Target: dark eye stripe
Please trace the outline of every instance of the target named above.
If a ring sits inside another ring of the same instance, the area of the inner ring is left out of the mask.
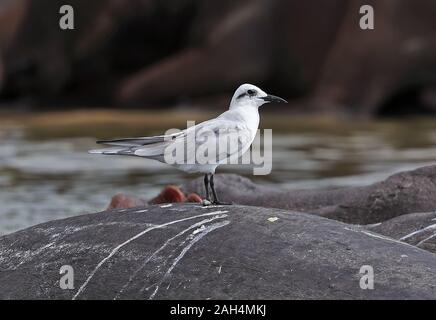
[[[243,93],[241,94],[236,98],[239,99],[247,95],[247,93]]]

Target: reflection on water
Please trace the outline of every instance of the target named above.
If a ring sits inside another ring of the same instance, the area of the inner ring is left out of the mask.
[[[179,184],[188,179],[194,178],[169,167],[153,161],[136,158],[90,155],[85,152],[94,147],[95,138],[88,132],[77,132],[73,135],[35,136],[26,126],[12,124],[0,126],[0,203],[0,234],[8,233],[41,222],[89,212],[98,212],[106,207],[112,195],[121,192],[148,198],[152,197],[166,184]],[[318,126],[307,119],[288,129],[273,130],[273,162],[272,173],[267,176],[252,176],[250,167],[223,169],[219,172],[236,172],[247,176],[260,183],[278,185],[285,188],[309,188],[336,187],[369,184],[396,172],[434,163],[436,159],[436,126],[430,120],[417,120],[405,122],[372,123],[361,125],[341,125]],[[106,134],[98,131],[98,137],[111,137],[112,128],[107,128]]]

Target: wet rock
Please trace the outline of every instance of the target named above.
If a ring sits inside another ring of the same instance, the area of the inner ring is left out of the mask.
[[[436,253],[436,212],[430,212],[426,213],[413,213],[394,218],[374,225],[368,226],[368,230],[370,230],[385,235],[395,239],[403,241],[423,249],[431,252]]]
[[[170,204],[143,208],[118,210],[80,216],[41,224],[0,238],[0,299],[222,299],[413,299],[434,299],[436,295],[436,255],[404,243],[339,222],[307,214],[276,209],[236,206],[205,207],[191,204]],[[360,289],[360,268],[364,265],[374,266],[374,290]],[[61,289],[59,270],[65,264],[74,268],[74,289]]]
[[[227,202],[234,202],[239,204],[286,209],[306,212],[349,223],[358,224],[369,224],[384,221],[394,217],[413,212],[426,212],[436,210],[436,166],[428,166],[413,171],[403,172],[393,175],[385,180],[368,186],[319,190],[286,190],[273,187],[268,187],[256,184],[246,178],[235,175],[216,175],[216,187],[221,199]],[[202,177],[182,186],[185,192],[196,192],[200,194],[204,193]]]

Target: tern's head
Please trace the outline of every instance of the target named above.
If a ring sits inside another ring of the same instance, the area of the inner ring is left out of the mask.
[[[240,107],[246,106],[259,107],[266,103],[274,102],[281,103],[287,103],[287,101],[279,97],[267,94],[259,88],[253,85],[249,84],[243,84],[238,88],[234,94],[230,105],[230,109]]]

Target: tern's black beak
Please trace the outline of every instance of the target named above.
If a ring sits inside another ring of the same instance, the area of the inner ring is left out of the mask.
[[[260,98],[267,102],[280,103],[288,103],[287,101],[279,97],[272,95],[268,95],[264,97],[262,97]]]

